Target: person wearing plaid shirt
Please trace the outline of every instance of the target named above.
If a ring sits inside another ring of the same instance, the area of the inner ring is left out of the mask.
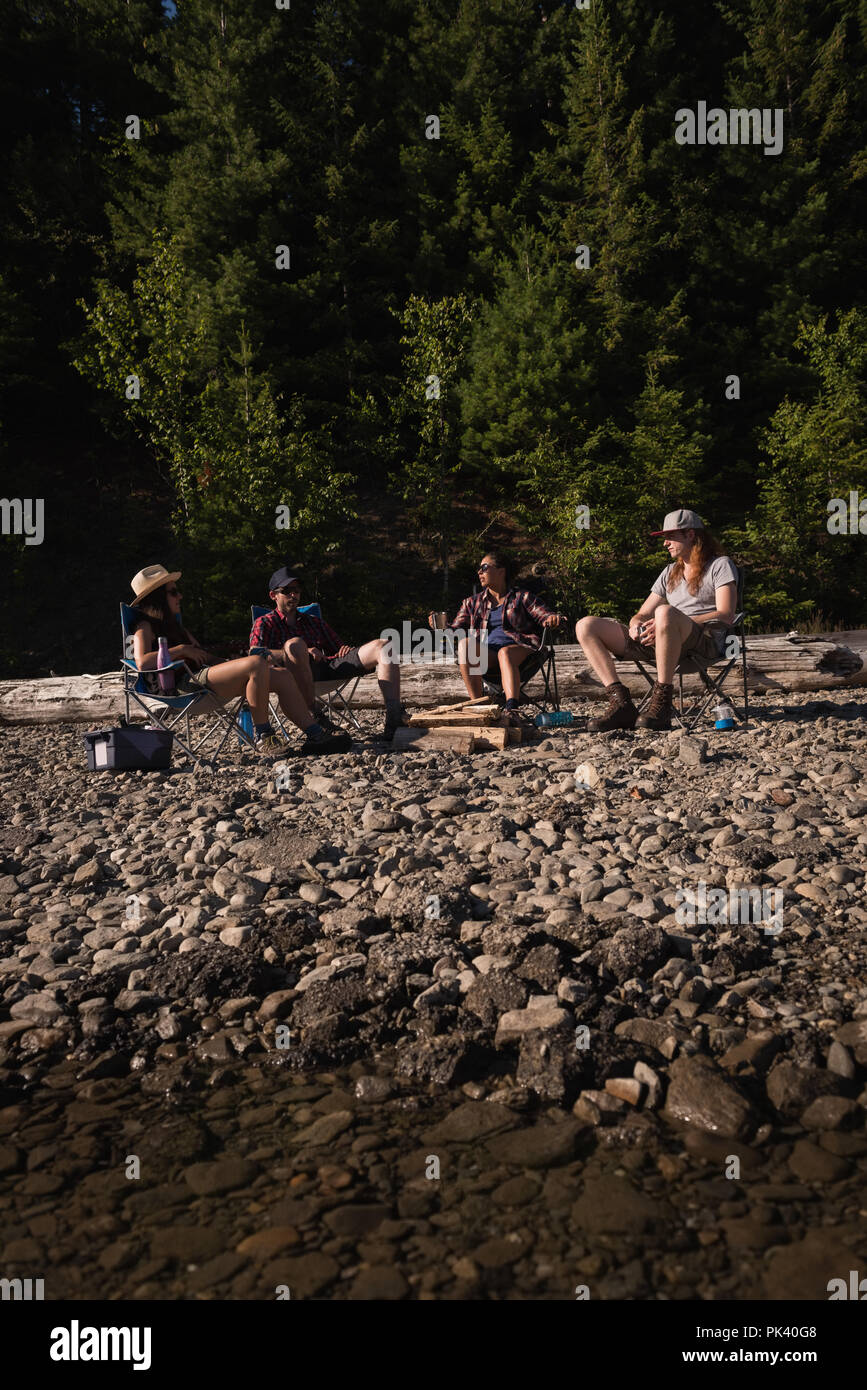
[[[507,562],[501,551],[487,553],[478,567],[479,578],[485,589],[464,599],[453,622],[446,624],[449,629],[466,634],[460,639],[458,651],[459,669],[470,698],[478,698],[483,694],[482,678],[491,663],[491,654],[495,655],[506,699],[506,710],[511,722],[519,723],[520,666],[541,644],[541,628],[558,626],[565,616],[555,613],[528,590],[507,586],[506,570]],[[434,614],[429,614],[429,624],[434,627]]]
[[[383,655],[384,639],[374,639],[357,648],[346,645],[324,619],[312,614],[298,612],[301,591],[300,580],[284,565],[273,574],[269,582],[269,594],[276,608],[255,620],[250,635],[249,649],[268,648],[273,661],[291,670],[302,694],[313,707],[314,682],[348,680],[375,670],[386,709],[386,717],[383,738],[391,740],[396,729],[405,723],[406,712],[400,700],[400,670],[398,664],[386,660]]]

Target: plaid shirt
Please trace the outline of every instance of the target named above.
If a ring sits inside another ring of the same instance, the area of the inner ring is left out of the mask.
[[[504,633],[514,637],[520,645],[538,649],[541,643],[541,637],[537,629],[544,618],[558,616],[563,620],[565,615],[557,615],[529,591],[512,588],[508,592],[504,601],[502,627]],[[453,622],[446,625],[453,630],[478,630],[483,634],[487,632],[489,615],[495,604],[486,588],[480,593],[465,598]]]
[[[309,647],[317,647],[326,658],[334,656],[343,644],[333,629],[321,618],[309,613],[297,613],[294,626],[276,609],[257,618],[250,633],[249,647],[263,646],[273,649],[281,648],[288,639],[300,636]]]

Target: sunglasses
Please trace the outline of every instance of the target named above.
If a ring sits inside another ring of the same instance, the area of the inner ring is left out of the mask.
[[[291,587],[285,587],[274,591],[285,596],[293,595],[300,596],[300,588],[293,586]]]
[[[494,565],[485,563],[478,566],[478,572],[481,573],[485,572],[491,569],[498,568]]]
[[[175,587],[166,590],[167,595],[171,597],[180,597],[180,591]]]

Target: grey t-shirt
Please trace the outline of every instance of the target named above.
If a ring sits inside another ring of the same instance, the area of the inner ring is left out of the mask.
[[[715,592],[718,587],[731,582],[737,583],[738,575],[734,564],[728,556],[719,556],[711,562],[703,574],[697,591],[693,594],[684,578],[670,591],[665,587],[674,565],[668,565],[653,583],[652,592],[666,599],[669,604],[691,617],[716,610]],[[713,626],[710,630],[721,652],[725,648],[726,628]]]

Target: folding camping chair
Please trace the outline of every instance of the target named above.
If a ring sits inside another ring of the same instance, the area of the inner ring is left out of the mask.
[[[541,713],[549,707],[556,711],[560,708],[554,645],[551,628],[544,628],[540,647],[520,665],[521,683],[519,693],[519,705],[531,705]],[[482,678],[483,690],[499,703],[504,703],[505,696],[498,668],[489,672]],[[526,691],[526,687],[537,675],[541,676],[543,687],[538,698]]]
[[[692,731],[712,700],[723,698],[723,686],[733,667],[740,661],[741,668],[743,707],[742,723],[745,729],[748,725],[748,698],[746,644],[744,624],[744,569],[735,565],[738,574],[735,618],[727,628],[726,650],[709,667],[717,667],[724,663],[724,667],[713,678],[708,672],[708,667],[688,655],[682,658],[676,669],[679,689],[679,711],[672,710],[672,720],[688,732]],[[704,689],[698,693],[690,706],[684,710],[683,677],[690,674],[700,676]],[[642,673],[649,687],[638,707],[639,711],[644,708],[651,695],[654,679],[637,658],[631,658]]]
[[[253,740],[240,724],[237,717],[243,702],[243,695],[227,709],[205,688],[172,695],[164,694],[159,690],[155,672],[141,672],[134,661],[133,634],[136,617],[131,607],[121,602],[120,613],[123,647],[122,668],[126,722],[130,723],[130,700],[134,701],[145,713],[149,722],[172,734],[174,740],[193,761],[197,761],[198,751],[216,734],[223,732],[215,752],[209,760],[213,765],[230,735],[235,731],[243,743],[255,749]],[[193,744],[189,715],[196,713],[214,715],[200,740]],[[192,674],[184,661],[176,661],[166,668],[174,671],[177,679],[179,673]],[[186,730],[186,743],[179,735],[175,728],[184,720]]]
[[[324,698],[329,719],[335,714],[333,702],[338,700],[341,708],[339,718],[344,717],[350,721],[358,732],[362,731],[361,726],[349,704],[362,677],[360,675],[346,679],[336,678],[332,680],[314,682],[314,697]],[[313,616],[321,618],[321,609],[318,601],[298,607],[298,613],[309,613]],[[258,605],[251,605],[251,617],[253,624],[260,617],[273,611],[273,609]],[[272,697],[272,711],[280,727],[285,731],[285,727]],[[344,693],[348,686],[352,686],[347,697]]]

